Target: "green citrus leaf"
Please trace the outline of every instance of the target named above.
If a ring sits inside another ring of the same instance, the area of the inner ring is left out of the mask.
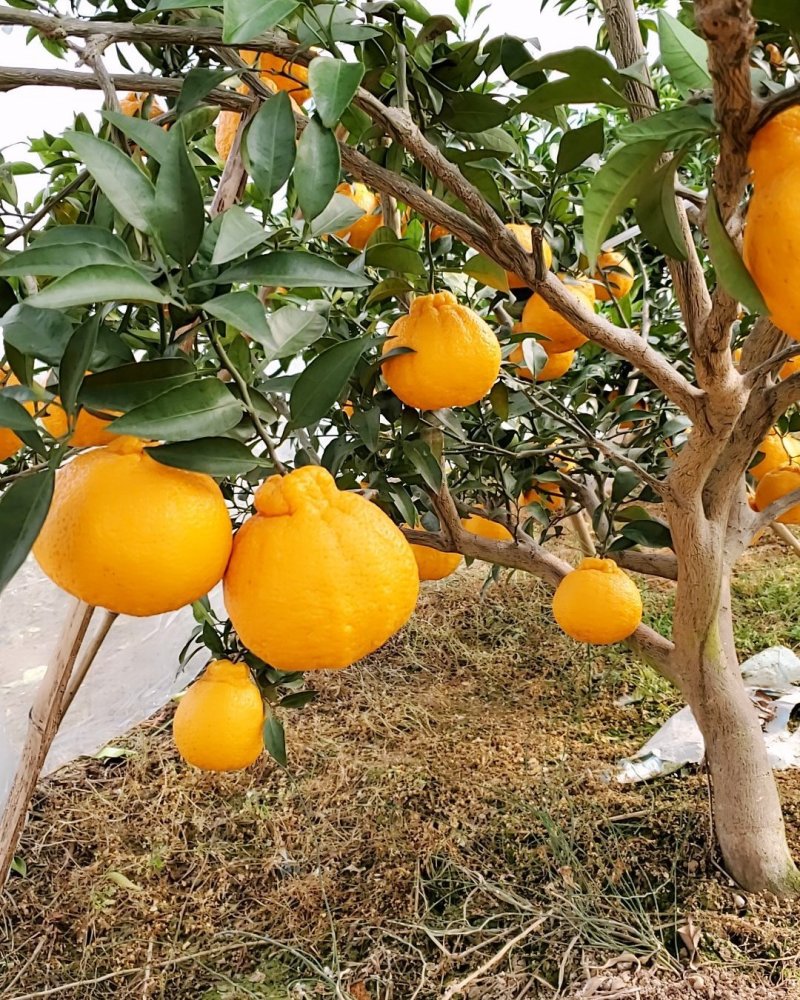
[[[296,126],[288,93],[281,92],[263,103],[247,129],[244,145],[247,167],[256,185],[265,197],[271,197],[287,182],[295,162],[297,149],[295,139]]]
[[[317,356],[300,375],[295,384],[290,397],[291,423],[296,427],[303,427],[318,421],[327,413],[342,394],[363,352],[373,341],[366,339],[359,338],[339,343],[327,349]]]
[[[45,520],[53,494],[55,475],[52,469],[47,468],[14,481],[0,497],[0,594],[4,590],[25,560]]]
[[[706,42],[675,18],[663,10],[658,12],[658,31],[660,43],[661,59],[673,82],[682,96],[687,97],[694,91],[703,91],[711,88],[712,83],[708,68],[708,50]]]
[[[174,388],[187,383],[196,377],[195,368],[188,359],[178,357],[127,364],[85,377],[78,396],[79,402],[93,409],[116,411],[126,411],[142,405]]]
[[[275,27],[299,6],[298,0],[224,0],[223,38],[224,44],[242,44]]]
[[[161,163],[167,155],[169,146],[169,134],[160,126],[140,117],[126,115],[121,112],[103,111],[103,116],[129,139],[157,161]]]
[[[158,175],[155,191],[155,204],[157,215],[157,231],[163,245],[172,258],[184,267],[192,261],[200,244],[204,228],[204,202],[199,182],[188,156],[182,123],[177,121],[169,132],[169,145]]]
[[[309,64],[309,86],[314,97],[315,109],[323,124],[328,128],[334,128],[355,95],[363,77],[365,68],[361,62],[348,63],[340,59],[317,57]]]
[[[131,410],[111,423],[108,428],[112,433],[127,434],[151,440],[176,441],[190,441],[199,437],[218,436],[232,429],[242,418],[242,406],[219,378],[207,377],[178,386]]]
[[[219,276],[218,283],[243,282],[255,282],[265,285],[290,287],[295,288],[320,287],[356,288],[370,285],[369,279],[317,255],[301,251],[276,251],[249,260],[230,268]]]
[[[304,129],[297,147],[297,155],[294,173],[294,182],[299,204],[304,216],[308,220],[312,220],[323,211],[332,199],[340,176],[341,164],[338,140],[332,131],[324,126],[315,115]]]
[[[265,463],[254,455],[243,443],[225,437],[207,437],[145,449],[148,455],[163,465],[204,473],[217,478],[236,478]]]
[[[675,180],[681,157],[676,155],[666,164],[657,170],[653,178],[653,183],[644,187],[637,198],[636,217],[645,238],[667,256],[682,261],[687,260],[687,248],[684,233],[679,219],[675,191]]]
[[[752,313],[768,315],[769,311],[762,295],[722,222],[717,201],[714,191],[710,189],[707,202],[707,231],[709,246],[709,254],[715,269],[717,279],[726,292],[742,304]]]
[[[75,306],[111,301],[165,303],[170,301],[169,296],[155,287],[137,271],[129,266],[102,264],[81,267],[57,279],[41,291],[29,297],[26,301],[30,306],[47,309],[63,309]]]

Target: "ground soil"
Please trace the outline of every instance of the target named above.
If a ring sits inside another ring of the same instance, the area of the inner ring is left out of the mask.
[[[170,707],[117,742],[110,755],[69,765],[41,784],[19,854],[28,873],[13,875],[0,902],[0,998],[40,997],[193,1000],[308,998],[351,1000],[423,1000],[448,997],[459,981],[468,1000],[519,1000],[537,997],[749,1000],[753,998],[800,998],[800,903],[743,895],[726,876],[710,835],[707,785],[703,769],[691,768],[647,786],[621,787],[608,779],[618,758],[635,750],[679,705],[671,688],[618,647],[589,652],[561,636],[552,624],[547,593],[537,582],[519,575],[484,588],[485,572],[475,567],[426,590],[414,620],[380,652],[351,670],[308,677],[319,697],[311,705],[285,714],[290,767],[284,771],[267,757],[243,774],[200,774],[179,761],[169,737]],[[745,559],[736,589],[738,642],[745,655],[776,641],[800,641],[800,583],[794,558],[767,543]],[[800,855],[800,773],[778,775],[794,851]],[[668,586],[647,587],[647,620],[666,630],[671,598]]]

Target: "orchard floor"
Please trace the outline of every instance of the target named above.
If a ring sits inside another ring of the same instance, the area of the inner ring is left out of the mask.
[[[21,849],[28,875],[14,875],[0,901],[0,998],[207,1000],[330,998],[341,1000],[426,1000],[449,997],[448,986],[472,976],[460,997],[478,1000],[537,998],[800,998],[800,903],[742,896],[726,877],[710,838],[705,776],[695,767],[648,786],[624,788],[603,780],[618,758],[635,750],[678,705],[669,688],[618,648],[588,652],[555,632],[545,591],[521,576],[482,589],[486,574],[476,567],[426,590],[414,619],[388,646],[356,668],[309,678],[320,695],[310,707],[286,713],[289,772],[265,759],[244,774],[200,774],[181,763],[170,745],[168,709],[115,743],[118,754],[72,764],[41,784]],[[776,641],[800,646],[800,563],[772,544],[763,544],[744,560],[735,591],[740,648],[747,655]],[[778,775],[794,851],[800,856],[800,772]],[[648,620],[658,628],[668,622],[669,589],[649,587],[646,597]]]

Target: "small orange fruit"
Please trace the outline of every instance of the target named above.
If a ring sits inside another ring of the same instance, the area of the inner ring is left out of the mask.
[[[19,451],[24,442],[10,428],[0,427],[0,462],[5,462]],[[18,386],[19,382],[15,375],[6,368],[0,367],[0,390],[7,386]],[[34,410],[33,403],[25,403],[25,407],[31,414]]]
[[[243,769],[253,764],[263,751],[264,706],[261,694],[245,663],[219,660],[211,663],[179,702],[173,721],[173,738],[179,753],[186,762],[200,769],[212,771],[231,771]]]
[[[311,92],[308,88],[308,67],[268,52],[262,52],[259,58],[260,77],[263,81],[267,81],[275,85],[278,90],[287,92],[299,106],[305,103],[311,96]]]
[[[800,372],[800,354],[786,361],[780,369],[779,376],[782,380]]]
[[[504,227],[511,232],[527,253],[532,253],[533,245],[530,225],[507,223]],[[506,279],[509,289],[515,289],[527,287],[527,282],[520,276],[512,272],[506,272]],[[483,283],[498,290],[502,288],[493,275],[487,273],[474,276]],[[547,241],[543,239],[542,244],[542,251],[546,268],[550,268],[552,261],[552,251]]]
[[[379,197],[365,185],[361,183],[344,183],[337,185],[336,192],[352,200],[365,214],[349,226],[336,232],[336,236],[344,240],[356,249],[363,250],[373,234],[383,223]]]
[[[600,301],[609,301],[611,296],[605,282],[607,282],[615,299],[620,299],[629,294],[634,282],[634,270],[629,260],[621,253],[617,251],[607,251],[600,254],[597,259],[597,269],[594,275],[596,281],[595,288],[596,299]]]
[[[205,595],[221,578],[231,550],[231,521],[220,489],[210,476],[162,465],[143,452],[146,443],[130,437],[118,437],[112,444],[82,453],[59,470],[51,507],[33,550],[41,569],[62,589],[88,603],[127,615],[146,616],[175,610]]]
[[[580,642],[596,644],[611,644],[624,640],[634,632],[641,622],[643,610],[641,596],[635,582],[610,559],[586,558],[571,572],[562,579],[554,594],[552,608],[557,623],[567,635]]]
[[[565,500],[559,484],[554,482],[538,482],[533,485],[520,496],[518,503],[520,507],[537,504],[551,512],[559,512],[565,508]]]
[[[443,226],[439,224],[436,224],[431,227],[431,241],[435,242],[450,235],[449,231]]]
[[[384,379],[395,394],[407,405],[426,410],[472,405],[484,396],[496,381],[500,369],[501,351],[497,338],[483,319],[470,309],[459,304],[449,291],[416,297],[412,304],[409,314],[398,319],[391,327],[383,349],[384,355],[399,347],[411,348],[413,352],[396,356],[386,361],[382,368]]]
[[[136,93],[130,92],[123,97],[120,101],[120,109],[122,113],[130,117],[141,116],[142,111],[146,102],[151,95],[144,93]],[[151,98],[149,106],[149,112],[148,117],[152,119],[166,113],[165,107],[159,103],[157,99]]]
[[[420,581],[431,581],[443,579],[453,574],[461,563],[462,556],[457,553],[444,552],[427,546],[409,543],[416,561]]]
[[[78,412],[73,432],[68,443],[74,448],[87,448],[107,445],[117,440],[118,436],[111,433],[107,429],[111,421],[94,415],[84,408]],[[66,413],[56,400],[48,404],[41,417],[44,427],[52,437],[59,439],[65,436],[68,430],[68,422]]]
[[[790,493],[800,489],[800,467],[794,463],[776,468],[766,474],[757,485],[755,496],[756,510],[763,511],[774,502]],[[800,503],[777,517],[779,523],[790,524],[800,524]]]
[[[509,530],[503,525],[496,521],[491,520],[482,516],[473,514],[461,520],[462,525],[466,531],[484,538],[500,541],[513,541],[513,536]]]
[[[416,561],[401,531],[379,508],[357,493],[339,490],[329,472],[319,465],[298,468],[284,477],[272,476],[255,492],[256,513],[239,528],[224,580],[225,606],[242,643],[275,668],[286,671],[343,668],[371,653],[402,627],[414,609],[419,587]]]
[[[775,469],[779,468],[787,464],[800,464],[800,441],[790,435],[781,435],[773,429],[759,445],[757,451],[764,456],[748,470],[755,479],[759,480]]]
[[[575,352],[571,350],[562,353],[549,355],[545,364],[535,376],[535,381],[540,382],[558,379],[563,376],[573,363]],[[518,343],[507,359],[513,363],[518,363],[524,360],[522,345]],[[518,364],[516,371],[517,377],[529,380],[533,379],[532,371],[522,364]]]
[[[561,354],[579,347],[588,339],[568,321],[548,305],[539,294],[533,294],[526,303],[519,326],[523,332],[539,334],[543,339],[539,342],[548,354]],[[579,283],[565,283],[566,288],[577,300],[590,309],[594,309],[594,300]]]

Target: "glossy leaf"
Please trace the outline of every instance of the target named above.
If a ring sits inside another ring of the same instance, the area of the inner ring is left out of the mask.
[[[640,193],[637,201],[636,216],[644,237],[666,255],[674,259],[684,261],[687,257],[687,246],[678,214],[675,192],[676,173],[681,159],[677,155],[656,171],[652,183],[645,186]]]
[[[327,349],[317,356],[300,375],[291,393],[290,406],[292,424],[296,427],[303,427],[318,421],[329,411],[337,399],[341,396],[360,357],[372,341],[359,338],[339,343]]]
[[[137,146],[160,163],[164,160],[169,148],[169,134],[162,127],[142,118],[108,110],[103,111],[103,117],[113,125]]]
[[[0,264],[0,275],[17,276],[59,277],[69,273],[80,267],[101,264],[108,264],[133,267],[133,262],[127,253],[123,256],[105,247],[90,243],[70,245],[67,253],[62,245],[39,245],[38,241],[33,246],[13,255]]]
[[[264,306],[257,296],[248,291],[241,291],[227,294],[204,303],[203,307],[208,313],[216,318],[253,337],[260,342],[269,337],[269,333]]]
[[[676,87],[683,97],[687,97],[694,91],[702,91],[710,88],[712,83],[708,68],[708,50],[706,42],[675,18],[663,10],[658,12],[658,28],[662,61]]]
[[[332,198],[339,180],[341,167],[339,145],[335,135],[314,115],[304,129],[297,147],[297,156],[294,174],[294,182],[299,204],[305,218],[311,220],[320,214],[326,207]]]
[[[50,309],[63,309],[81,305],[111,301],[165,303],[170,301],[169,296],[157,288],[130,266],[109,265],[92,265],[79,268],[53,282],[41,291],[25,300],[33,307]]]
[[[111,204],[124,219],[137,229],[146,234],[152,233],[155,214],[155,190],[150,180],[120,148],[86,133],[67,131],[65,137],[87,168],[101,190]]]
[[[268,317],[268,334],[261,342],[268,359],[279,359],[293,356],[320,339],[327,327],[327,321],[324,315],[312,309],[303,309],[290,305],[277,310]]]
[[[190,441],[199,437],[218,436],[232,429],[241,420],[242,406],[221,381],[213,376],[178,386],[131,410],[111,423],[109,429],[112,433],[127,434],[151,440],[178,441]]]
[[[566,131],[560,141],[557,158],[557,170],[562,173],[566,173],[576,168],[586,161],[591,155],[601,153],[604,148],[605,140],[604,127],[602,119],[597,119],[579,128]]]
[[[616,472],[614,476],[612,488],[611,498],[614,503],[620,503],[639,485],[640,481],[638,474],[632,470],[626,467],[620,467]]]
[[[621,141],[628,143],[644,139],[660,139],[665,141],[665,149],[670,150],[678,148],[693,139],[712,135],[715,130],[712,105],[691,105],[687,104],[624,125],[617,131]]]
[[[308,81],[314,98],[316,112],[324,125],[328,128],[334,128],[358,89],[364,74],[364,65],[359,62],[346,62],[340,59],[317,57],[309,65]]]
[[[295,163],[296,153],[295,131],[296,127],[288,93],[281,92],[264,102],[248,127],[245,138],[245,149],[247,165],[254,182],[265,197],[271,197],[287,182]]]
[[[172,258],[180,264],[186,266],[193,260],[201,241],[204,227],[204,203],[200,185],[187,153],[182,124],[178,121],[169,132],[169,148],[161,166],[156,184],[157,231],[163,245]]]
[[[654,548],[672,548],[671,534],[668,526],[662,522],[654,520],[638,520],[627,524],[621,530],[621,536],[637,544]]]
[[[239,206],[232,206],[222,215],[220,226],[211,261],[212,265],[220,265],[245,254],[266,240],[267,234],[259,223]]]
[[[80,388],[94,351],[98,333],[100,318],[96,313],[75,330],[67,345],[59,367],[59,394],[62,407],[69,414],[74,413]]]
[[[311,234],[315,236],[346,230],[366,213],[356,205],[353,199],[339,193],[335,193],[326,207],[317,217],[313,219],[310,228]]]
[[[410,461],[427,486],[436,493],[441,488],[442,480],[442,470],[428,445],[421,441],[406,441],[403,445],[403,453]]]
[[[751,313],[768,314],[769,310],[757,285],[747,269],[743,260],[722,222],[715,194],[711,189],[707,201],[707,231],[710,256],[715,269],[717,280],[726,292],[746,307]]]
[[[593,178],[584,202],[584,237],[585,253],[590,262],[595,262],[601,246],[616,219],[651,179],[653,171],[662,153],[664,143],[660,140],[646,140],[618,148]]]
[[[224,0],[223,37],[224,44],[242,44],[275,27],[297,8],[299,0]]]
[[[145,449],[148,455],[163,465],[204,473],[217,478],[234,478],[245,474],[258,465],[265,464],[252,453],[243,443],[229,438],[219,437],[207,437]]]
[[[182,87],[175,106],[175,112],[180,117],[199,105],[209,93],[231,76],[236,75],[238,71],[230,68],[214,69],[203,67],[195,67],[188,72],[184,79]]]
[[[480,132],[501,125],[516,113],[513,105],[506,105],[487,94],[468,91],[451,94],[442,115],[443,121],[453,130],[468,133]]]
[[[368,247],[365,254],[366,263],[370,266],[387,269],[401,273],[421,276],[427,273],[426,266],[419,253],[400,243],[379,243]]]
[[[143,404],[169,391],[194,379],[197,375],[194,367],[187,358],[176,357],[128,364],[85,377],[79,395],[79,401],[90,408],[123,412]]]
[[[26,303],[15,305],[5,314],[0,322],[5,343],[24,355],[38,358],[52,365],[58,365],[74,328],[66,315],[56,310],[34,308]]]
[[[282,767],[287,767],[287,758],[285,742],[285,734],[283,725],[279,718],[270,711],[264,724],[263,735],[264,745],[271,757]]]
[[[369,279],[342,267],[320,256],[301,251],[277,251],[248,260],[235,266],[220,274],[219,283],[238,282],[256,282],[264,285],[283,286],[295,288],[318,287],[359,288],[370,284]]]
[[[14,481],[0,497],[0,594],[4,590],[25,560],[44,523],[52,498],[55,478],[53,470],[47,468]]]
[[[16,432],[37,433],[36,423],[31,415],[22,404],[10,395],[0,391],[0,428],[7,428]]]

